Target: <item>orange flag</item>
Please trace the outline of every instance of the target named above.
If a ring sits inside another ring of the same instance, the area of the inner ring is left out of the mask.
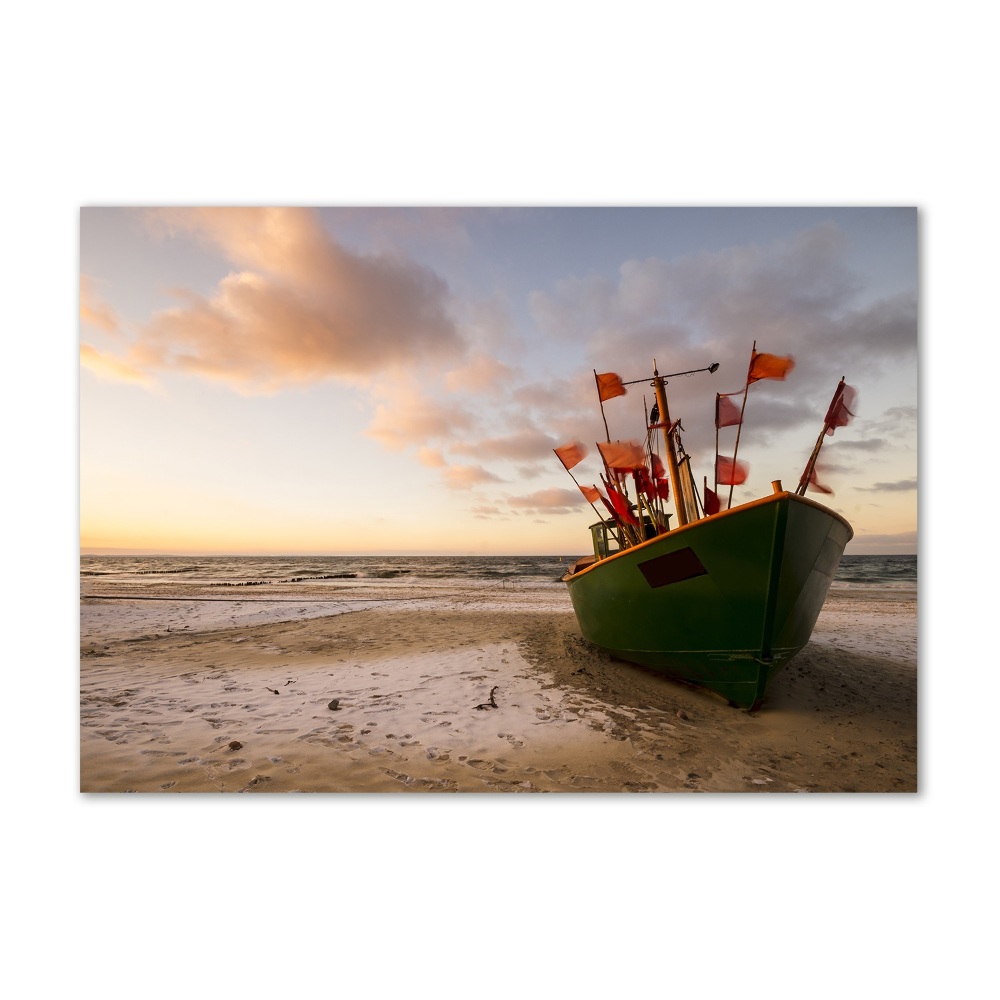
[[[571,469],[586,457],[588,451],[582,443],[578,442],[572,442],[572,443],[553,449],[564,465],[567,471]]]
[[[717,456],[717,483],[725,485],[739,485],[745,482],[748,476],[749,468],[746,463],[733,460],[722,456]]]
[[[626,394],[627,390],[618,374],[612,373],[596,374],[599,393],[599,397],[602,402],[612,398]]]
[[[784,380],[788,374],[794,369],[795,365],[794,359],[790,356],[781,357],[773,354],[761,353],[754,351],[752,357],[748,377],[748,383],[767,378],[780,380]]]
[[[581,492],[588,501],[593,503],[602,497],[599,490],[595,487],[580,485],[578,484]]]
[[[632,441],[620,442],[597,443],[608,467],[615,471],[629,471],[645,466],[645,453],[641,445]]]

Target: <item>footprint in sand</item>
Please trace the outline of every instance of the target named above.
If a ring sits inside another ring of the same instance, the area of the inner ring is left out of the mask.
[[[407,775],[390,769],[384,769],[384,773],[391,778],[405,785],[413,785],[416,780],[412,777]]]
[[[517,739],[513,734],[497,733],[498,737],[507,741],[515,748],[520,748],[524,746],[524,742]]]

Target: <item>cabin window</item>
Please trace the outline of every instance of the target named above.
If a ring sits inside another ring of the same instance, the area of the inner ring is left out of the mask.
[[[613,523],[609,521],[592,525],[591,529],[595,557],[600,560],[610,555],[620,550],[617,541],[608,529]]]

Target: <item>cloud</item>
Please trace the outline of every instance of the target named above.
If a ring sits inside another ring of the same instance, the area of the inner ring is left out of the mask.
[[[498,476],[479,465],[469,466],[453,465],[446,469],[444,475],[446,485],[453,489],[467,489],[489,483],[498,483],[503,481]]]
[[[918,548],[918,534],[915,530],[892,534],[866,534],[859,532],[849,544],[848,554],[869,552],[876,554],[911,554],[916,552]]]
[[[417,455],[418,459],[423,465],[433,468],[441,468],[446,467],[447,463],[442,453],[438,450],[424,447],[419,449]]]
[[[745,245],[669,259],[651,258],[627,260],[620,267],[616,282],[600,276],[570,279],[532,296],[532,314],[544,337],[586,344],[589,359],[596,371],[616,371],[627,381],[643,378],[655,364],[663,376],[719,362],[719,373],[668,377],[670,417],[684,419],[687,449],[696,455],[714,451],[713,393],[743,392],[752,345],[762,352],[794,356],[797,366],[786,381],[759,381],[751,387],[747,405],[747,423],[757,436],[794,431],[816,434],[840,376],[861,389],[894,368],[915,364],[917,339],[917,300],[914,292],[868,301],[866,280],[848,267],[850,245],[843,231],[833,223],[826,223],[770,243]],[[631,385],[627,396],[604,404],[611,437],[618,437],[654,397],[649,384]],[[551,421],[543,424],[558,434],[561,428]],[[898,429],[913,431],[900,419]]]
[[[522,461],[534,459],[551,457],[553,448],[557,446],[557,442],[552,436],[536,430],[524,430],[500,437],[484,439],[470,443],[466,442],[453,444],[451,450],[457,454],[474,455],[485,459]]]
[[[528,513],[560,514],[575,512],[579,512],[584,501],[579,491],[559,488],[551,488],[538,491],[528,495],[510,497],[508,503],[513,507]]]
[[[489,355],[478,355],[462,368],[452,370],[446,373],[444,380],[445,388],[450,392],[466,392],[479,393],[500,390],[516,376],[516,370]]]
[[[138,384],[149,387],[152,383],[151,378],[144,372],[118,359],[101,352],[88,343],[82,343],[80,349],[81,365],[91,371],[100,378],[107,380]]]
[[[565,281],[548,293],[537,292],[532,300],[533,315],[545,335],[566,339],[588,338],[590,354],[599,371],[605,364],[612,370],[624,359],[657,358],[661,372],[700,366],[692,351],[722,365],[720,391],[732,391],[742,386],[753,340],[761,351],[794,355],[798,363],[796,383],[800,386],[831,382],[830,393],[840,372],[831,373],[822,368],[833,355],[845,371],[882,360],[888,355],[909,355],[916,345],[916,296],[909,293],[862,306],[857,301],[865,283],[847,267],[848,240],[836,224],[826,223],[770,244],[738,246],[666,260],[657,257],[623,262],[617,284],[598,277]]]
[[[80,319],[82,324],[94,326],[106,332],[116,334],[120,333],[120,325],[116,315],[112,308],[99,297],[94,279],[87,275],[81,274],[80,281]]]
[[[859,487],[859,490],[866,492],[907,492],[916,490],[919,484],[916,477],[910,479],[891,482],[880,482],[876,483],[871,487],[865,488]]]
[[[448,288],[434,272],[400,256],[386,253],[366,256],[351,253],[329,237],[312,211],[299,208],[181,208],[150,210],[146,216],[152,229],[166,238],[193,237],[218,252],[237,269],[224,276],[209,296],[177,289],[178,306],[159,312],[143,329],[125,361],[149,372],[177,370],[230,384],[243,391],[258,392],[335,377],[357,379],[427,361],[460,360],[466,348],[447,310]]]
[[[891,446],[885,438],[864,438],[862,439],[847,439],[837,442],[837,448],[838,452],[845,451],[881,451]]]
[[[410,375],[380,381],[374,390],[384,401],[377,403],[367,434],[392,450],[401,450],[409,446],[419,446],[427,450],[431,441],[449,441],[457,435],[468,436],[478,428],[479,419],[474,411],[457,400],[448,397]]]
[[[489,519],[498,518],[504,520],[509,520],[509,517],[505,517],[500,509],[496,506],[482,505],[469,508],[469,512],[475,517],[479,519]]]
[[[898,406],[887,409],[880,417],[866,422],[864,426],[870,432],[875,432],[894,436],[911,433],[918,424],[918,408],[914,406]]]

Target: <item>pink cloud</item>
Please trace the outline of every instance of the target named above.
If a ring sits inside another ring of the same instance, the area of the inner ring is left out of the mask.
[[[447,463],[442,453],[438,450],[425,447],[419,449],[417,456],[419,461],[425,466],[433,468],[441,468],[446,467]]]
[[[209,297],[178,290],[179,305],[153,316],[130,351],[128,362],[151,371],[173,369],[229,383],[245,391],[272,391],[287,384],[308,383],[332,376],[359,379],[429,360],[461,359],[466,347],[446,309],[447,286],[434,272],[400,256],[385,254],[363,256],[350,253],[328,236],[311,210],[296,208],[181,208],[150,210],[146,216],[155,231],[166,236],[190,235],[214,248],[239,269],[224,277]]]
[[[478,419],[474,413],[456,402],[432,395],[427,387],[406,377],[382,383],[378,391],[386,401],[376,404],[374,415],[366,433],[390,449],[397,450],[416,445],[427,449],[429,441],[448,440],[456,434],[469,434],[477,425]]]
[[[579,511],[585,502],[580,491],[558,488],[551,488],[538,491],[529,495],[511,497],[508,502],[513,507],[523,510],[527,513],[545,513],[552,514],[574,512]]]
[[[500,388],[509,383],[516,375],[515,370],[497,359],[483,354],[472,359],[464,367],[450,371],[445,376],[445,387],[451,392],[461,391],[478,393]]]
[[[80,350],[81,365],[103,379],[115,381],[126,382],[149,386],[152,381],[146,373],[114,357],[99,351],[88,343],[82,343]]]
[[[80,281],[80,319],[82,324],[94,326],[109,333],[120,333],[120,325],[114,311],[99,296],[96,289],[96,282],[90,276],[81,274]]]
[[[492,438],[470,443],[460,443],[452,445],[452,450],[457,454],[476,455],[485,459],[504,460],[525,460],[552,457],[552,449],[559,443],[551,436],[536,430],[525,430],[501,437]]]
[[[482,505],[469,508],[469,512],[476,518],[483,519],[499,518],[505,520],[509,520],[509,517],[504,517],[500,509],[496,506]]]
[[[489,483],[503,482],[499,477],[480,466],[463,466],[455,465],[448,467],[445,471],[445,482],[448,487],[454,489],[467,489]]]

